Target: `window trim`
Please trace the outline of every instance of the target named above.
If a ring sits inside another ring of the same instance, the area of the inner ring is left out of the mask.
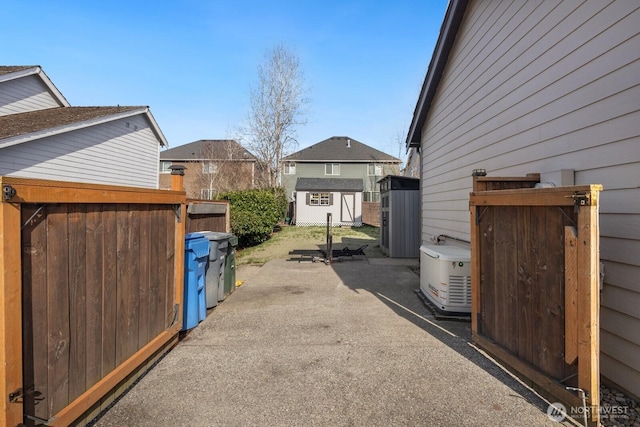
[[[284,165],[284,174],[287,175],[295,175],[296,173],[296,163],[290,162],[286,162]]]
[[[340,163],[325,163],[325,175],[334,176],[339,176],[340,174]],[[327,168],[331,166],[331,173],[327,173]],[[336,174],[336,170],[337,168],[337,172]]]
[[[329,192],[308,192],[308,206],[332,206],[332,194]]]
[[[173,164],[171,161],[161,160],[160,159],[159,169],[159,173],[164,174],[172,173],[171,172],[170,166],[174,165]],[[162,166],[166,165],[166,167],[164,167]]]
[[[368,176],[382,176],[383,172],[383,165],[379,163],[369,163],[367,166],[367,172]],[[373,169],[373,173],[371,173],[371,169]],[[379,172],[379,173],[376,172],[380,171]]]

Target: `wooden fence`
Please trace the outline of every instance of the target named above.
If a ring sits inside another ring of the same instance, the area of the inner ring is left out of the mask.
[[[182,323],[183,274],[186,203],[184,191],[153,190],[0,177],[3,193],[0,210],[0,379],[3,393],[0,425],[69,425],[89,411],[99,410],[105,396],[151,357],[176,340]]]
[[[186,233],[201,231],[231,232],[230,221],[230,209],[228,201],[207,201],[203,200],[189,199],[187,202],[187,208]]]
[[[587,404],[594,423],[598,424],[599,385],[598,199],[600,185],[531,189],[517,186],[531,187],[537,176],[521,178],[494,179],[476,179],[470,199],[472,249],[472,333],[474,342],[527,378],[540,390],[571,407],[582,408],[581,396],[567,387],[579,388],[587,392]]]

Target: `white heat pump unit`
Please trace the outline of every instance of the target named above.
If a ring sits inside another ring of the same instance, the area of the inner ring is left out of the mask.
[[[447,313],[471,313],[471,274],[470,270],[471,258],[469,249],[454,246],[424,245],[420,247],[420,290],[424,295],[435,307],[439,311]]]

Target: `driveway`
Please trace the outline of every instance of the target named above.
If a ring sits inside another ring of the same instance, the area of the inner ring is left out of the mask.
[[[433,426],[558,426],[545,414],[548,404],[469,344],[470,335],[468,322],[435,320],[414,293],[419,286],[419,277],[407,264],[417,265],[417,260],[354,257],[354,259],[328,265],[308,261],[274,260],[261,267],[240,266],[236,278],[245,282],[195,328],[121,399],[96,422],[95,426]]]

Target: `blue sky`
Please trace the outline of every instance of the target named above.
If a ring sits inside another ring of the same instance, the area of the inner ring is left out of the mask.
[[[201,139],[220,139],[232,136],[248,113],[250,87],[256,83],[258,65],[264,61],[266,51],[283,42],[298,55],[310,96],[308,124],[298,129],[299,150],[332,136],[348,136],[394,156],[405,156],[396,141],[405,137],[447,6],[447,0],[240,1],[228,0],[122,1],[2,0],[3,24],[0,28],[2,65],[40,65],[73,106],[100,105],[148,105],[171,147]]]

